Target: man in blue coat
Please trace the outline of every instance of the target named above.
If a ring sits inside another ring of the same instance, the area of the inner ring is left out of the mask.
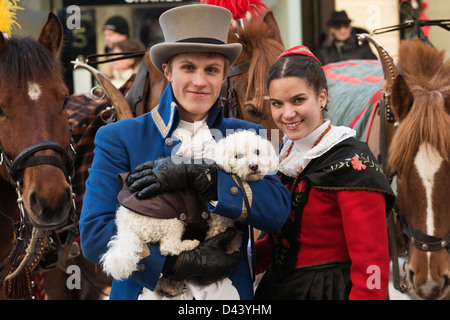
[[[217,169],[216,164],[192,163],[175,164],[171,160],[175,147],[180,142],[174,132],[178,127],[190,130],[194,139],[197,127],[207,127],[218,139],[238,129],[251,129],[257,131],[263,127],[241,120],[224,118],[219,94],[229,66],[237,59],[241,50],[241,44],[226,44],[231,15],[230,11],[217,6],[199,4],[176,7],[164,13],[159,19],[166,41],[151,47],[150,54],[153,64],[165,75],[169,83],[161,98],[158,106],[148,113],[136,118],[126,119],[101,127],[95,138],[95,157],[89,173],[80,221],[81,242],[83,254],[93,262],[99,264],[101,256],[107,251],[107,244],[116,233],[115,213],[119,205],[117,196],[122,187],[116,178],[118,174],[131,171],[136,168],[129,181],[131,191],[137,192],[140,199],[188,187],[199,193],[207,203],[209,211],[235,220],[236,229],[243,231],[244,244],[248,243],[248,227],[250,223],[244,200],[243,189],[251,203],[251,215],[253,227],[266,231],[275,231],[282,227],[289,214],[290,195],[276,175],[268,175],[263,180],[245,183],[242,190],[232,175]],[[198,248],[184,252],[175,257],[161,255],[158,244],[147,243],[149,250],[142,258],[136,271],[126,280],[113,280],[110,299],[163,299],[155,290],[156,283],[162,275],[185,283],[185,289],[178,299],[253,299],[253,285],[246,245],[242,246],[240,254],[227,254],[224,249],[234,236],[233,230],[229,230],[202,242]]]

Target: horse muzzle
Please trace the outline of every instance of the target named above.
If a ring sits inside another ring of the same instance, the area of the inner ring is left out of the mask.
[[[28,215],[33,226],[40,229],[51,230],[59,228],[66,224],[72,207],[72,194],[71,189],[68,185],[64,191],[55,198],[51,199],[51,204],[46,197],[42,197],[38,191],[34,189],[29,192],[27,199],[27,205],[24,206],[28,210]]]

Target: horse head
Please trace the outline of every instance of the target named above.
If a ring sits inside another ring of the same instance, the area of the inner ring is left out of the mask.
[[[408,279],[412,291],[419,297],[425,299],[440,299],[450,292],[450,267],[450,204],[448,193],[450,186],[450,83],[448,76],[450,69],[450,61],[444,61],[445,54],[418,40],[402,42],[400,49],[399,62],[401,72],[394,80],[392,92],[392,108],[399,125],[394,135],[389,149],[388,164],[398,173],[397,184],[397,198],[401,217],[404,222],[404,234],[409,248]]]
[[[70,134],[65,108],[65,99],[69,93],[62,78],[58,56],[62,45],[63,27],[58,17],[50,13],[47,21],[42,28],[37,41],[29,38],[5,38],[0,32],[0,126],[1,166],[0,179],[10,181],[18,196],[19,207],[23,204],[23,212],[27,212],[29,219],[34,226],[41,229],[53,229],[65,224],[72,205],[72,192],[70,182],[71,169]]]
[[[230,73],[233,73],[233,69],[238,68],[244,64],[249,62],[249,66],[241,72],[237,72],[232,78],[232,86],[228,85],[228,90],[234,89],[236,93],[240,118],[261,125],[268,130],[268,139],[271,140],[271,129],[277,128],[272,118],[269,105],[266,81],[266,77],[269,69],[278,57],[285,49],[278,26],[272,11],[267,11],[262,20],[258,19],[240,24],[235,31],[230,28],[228,39],[228,43],[238,43],[242,44],[242,51],[239,57],[232,67]],[[283,138],[279,136],[275,138]]]

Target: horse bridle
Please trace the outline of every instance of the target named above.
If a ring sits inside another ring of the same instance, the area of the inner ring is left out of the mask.
[[[403,267],[403,276],[401,280],[400,279],[398,260],[397,243],[395,225],[397,222],[400,227],[400,237],[402,241],[401,249],[405,250],[407,259],[409,254],[409,246],[410,242],[414,247],[421,251],[426,252],[438,251],[445,248],[450,254],[450,234],[443,238],[428,235],[421,232],[414,228],[411,224],[399,211],[398,202],[396,201],[393,208],[388,217],[387,224],[391,257],[393,268],[393,284],[394,288],[403,293],[408,292],[411,288],[408,282],[406,270],[407,261],[404,262]],[[390,183],[397,176],[397,172],[390,177]]]
[[[446,249],[450,254],[450,232],[445,238],[441,238],[423,233],[414,228],[410,222],[398,211],[398,206],[394,211],[396,221],[399,223],[401,231],[401,237],[403,241],[403,246],[406,251],[409,243],[413,244],[418,250],[425,252],[438,251],[442,249]],[[391,178],[391,182],[394,177],[399,175],[395,172]]]
[[[232,118],[242,119],[242,115],[240,111],[239,105],[239,101],[238,96],[234,88],[234,81],[233,77],[240,75],[249,71],[251,61],[248,61],[238,65],[231,66],[227,76],[227,80],[222,86],[221,92],[220,94],[224,108],[225,117]]]
[[[405,245],[409,242],[414,245],[417,249],[425,252],[438,251],[442,249],[446,249],[450,254],[450,233],[445,238],[441,238],[425,234],[417,230],[411,225],[407,219],[400,215],[400,224],[404,226],[402,233],[403,241],[404,239]]]
[[[28,167],[30,167],[45,164],[49,164],[57,167],[62,170],[69,184],[74,172],[74,157],[75,151],[73,145],[71,143],[68,151],[57,143],[49,141],[44,141],[32,145],[23,150],[14,160],[11,160],[5,152],[0,141],[0,164],[5,166],[7,173],[9,182],[16,188],[17,183],[21,183],[20,171]],[[34,156],[35,153],[42,150],[50,150],[50,149],[58,152],[63,155],[66,160],[63,164],[59,159],[53,156],[42,155],[40,156]]]
[[[17,203],[19,208],[20,216],[19,225],[17,229],[17,238],[9,256],[0,266],[0,271],[2,275],[0,278],[0,283],[6,282],[18,274],[25,265],[31,251],[36,243],[35,235],[37,235],[38,228],[32,226],[32,239],[26,239],[26,229],[28,222],[20,188],[22,181],[20,173],[24,168],[46,164],[52,165],[57,167],[63,172],[71,190],[72,190],[72,179],[74,175],[74,159],[75,151],[71,134],[70,137],[71,142],[68,151],[56,142],[47,141],[39,142],[30,146],[25,149],[13,160],[6,154],[0,141],[0,165],[4,166],[6,170],[8,180],[16,190],[17,196]],[[64,245],[58,249],[59,256],[58,263],[64,263],[74,239],[78,232],[77,224],[78,220],[75,204],[75,194],[71,192],[72,196],[71,203],[71,210],[69,217],[71,224],[68,229],[68,234]],[[36,156],[35,153],[44,150],[54,150],[63,155],[65,163],[53,156],[43,155]],[[8,271],[16,264],[16,260],[23,251],[25,246],[29,240],[29,246],[26,250],[27,253],[16,269],[8,275],[4,275],[4,271]],[[60,244],[58,236],[56,233],[56,242]],[[43,252],[39,252],[39,255]]]

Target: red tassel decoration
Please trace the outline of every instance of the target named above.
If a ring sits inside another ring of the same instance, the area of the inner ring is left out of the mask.
[[[199,0],[201,3],[206,4],[220,6],[225,8],[229,10],[232,14],[234,20],[239,20],[237,19],[245,18],[247,12],[249,12],[254,20],[263,15],[264,11],[268,9],[267,5],[262,2],[262,0]]]

